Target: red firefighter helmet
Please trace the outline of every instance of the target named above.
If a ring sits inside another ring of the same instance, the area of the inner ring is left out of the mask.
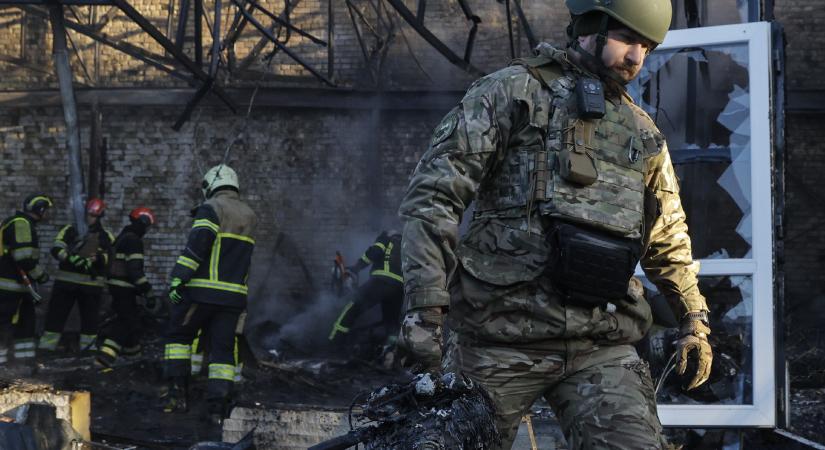
[[[98,198],[90,198],[86,203],[85,208],[86,214],[96,217],[100,217],[104,215],[106,205],[104,201]]]
[[[153,225],[157,222],[154,214],[149,208],[141,206],[134,209],[130,212],[129,217],[133,222],[142,222],[146,225]]]

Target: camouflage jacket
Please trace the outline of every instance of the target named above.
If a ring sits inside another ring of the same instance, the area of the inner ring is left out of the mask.
[[[554,113],[553,93],[523,66],[513,65],[477,80],[456,108],[449,113],[436,128],[428,149],[415,169],[399,212],[404,223],[402,253],[406,301],[409,309],[450,305],[450,286],[454,284],[459,267],[482,281],[502,287],[536,279],[546,270],[548,248],[546,236],[548,231],[544,208],[538,204],[497,214],[487,214],[478,206],[469,230],[459,244],[459,225],[463,214],[474,200],[484,201],[483,196],[493,185],[505,185],[495,178],[503,177],[502,161],[514,161],[508,154],[546,141],[549,119]],[[646,251],[640,263],[647,276],[678,309],[677,314],[708,309],[697,285],[698,262],[692,260],[690,240],[680,199],[678,183],[666,144],[662,137],[656,154],[644,159],[644,187],[648,197],[655,198],[657,207],[643,238]],[[564,72],[562,84],[574,85],[580,71],[568,61],[564,52],[542,43],[538,53],[558,61]],[[639,123],[658,131],[650,118],[627,98],[612,101],[627,102]],[[546,308],[562,308],[561,317],[566,316],[561,305],[550,305]]]

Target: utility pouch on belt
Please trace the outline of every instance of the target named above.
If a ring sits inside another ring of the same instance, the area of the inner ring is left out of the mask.
[[[565,180],[582,186],[586,186],[594,183],[598,177],[595,160],[590,145],[594,130],[594,124],[588,121],[574,120],[571,126],[567,129],[563,146],[558,154],[559,160],[559,174]]]
[[[557,222],[551,235],[552,254],[552,262],[549,266],[551,278],[557,288],[570,299],[586,305],[601,306],[608,302],[619,301],[627,295],[628,283],[641,256],[641,241],[619,238],[568,223]]]

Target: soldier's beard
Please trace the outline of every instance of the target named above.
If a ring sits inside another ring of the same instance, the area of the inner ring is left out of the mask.
[[[607,68],[615,73],[622,82],[625,86],[639,75],[641,69],[641,65],[636,65],[623,63],[619,63]]]

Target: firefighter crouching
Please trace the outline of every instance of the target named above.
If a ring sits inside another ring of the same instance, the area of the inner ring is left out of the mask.
[[[193,224],[184,250],[178,259],[170,277],[169,298],[172,304],[165,340],[164,374],[169,383],[164,412],[187,411],[187,388],[190,371],[191,344],[198,330],[202,329],[209,335],[200,337],[208,340],[210,353],[208,371],[207,394],[208,410],[211,420],[220,421],[225,416],[230,392],[235,374],[234,355],[235,329],[240,315],[247,305],[247,278],[255,242],[253,236],[257,219],[250,207],[240,200],[238,179],[234,170],[223,164],[212,168],[204,175],[202,187],[206,201],[196,209]]]
[[[100,342],[96,362],[105,368],[109,368],[116,360],[119,355],[134,355],[140,352],[139,307],[136,296],[145,296],[147,302],[156,301],[149,295],[153,289],[144,272],[144,250],[143,237],[156,220],[154,213],[147,207],[137,207],[129,215],[130,222],[120,233],[113,244],[114,256],[109,268],[109,277],[107,281],[112,299],[112,307],[115,317],[100,333]]]
[[[46,316],[44,332],[39,341],[39,349],[54,351],[59,343],[64,326],[70,312],[76,301],[79,307],[81,321],[81,332],[79,346],[82,351],[92,349],[97,337],[101,297],[105,280],[105,271],[114,236],[104,228],[101,222],[106,206],[102,200],[93,197],[85,205],[87,233],[81,237],[74,225],[66,225],[59,232],[55,240],[51,253],[59,263],[59,269],[56,276]]]
[[[47,218],[48,212],[53,205],[52,201],[48,196],[37,194],[26,198],[23,203],[23,210],[4,220],[0,226],[0,364],[5,364],[8,359],[8,340],[13,335],[13,358],[18,361],[33,358],[35,354],[35,307],[31,282],[44,283],[50,278],[39,264],[39,242],[35,225]]]

